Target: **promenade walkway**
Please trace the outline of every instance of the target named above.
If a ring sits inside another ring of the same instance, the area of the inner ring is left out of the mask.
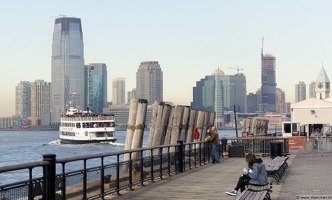
[[[122,196],[112,195],[109,199],[119,200],[124,199],[147,200],[161,199],[170,200],[179,199],[183,200],[188,199],[217,200],[217,199],[226,200],[233,200],[237,197],[227,195],[225,192],[233,189],[241,173],[243,168],[246,164],[244,158],[226,158],[221,160],[221,164],[208,164],[188,171],[184,173],[178,174],[161,180],[157,180],[153,183],[147,183],[146,186],[136,186],[134,191],[121,191]],[[278,185],[274,179],[269,177],[269,179],[273,184],[273,191],[271,194],[271,199],[298,199],[297,196],[316,195],[332,195],[332,191],[329,184],[332,178],[332,174],[329,169],[332,162],[332,154],[326,154],[322,156],[320,153],[294,152],[289,157],[288,161],[289,167]],[[268,157],[262,157],[264,163],[269,163],[272,159]]]

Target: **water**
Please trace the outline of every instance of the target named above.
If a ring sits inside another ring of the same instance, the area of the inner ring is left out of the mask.
[[[0,131],[0,167],[25,163],[41,161],[43,159],[42,155],[47,154],[56,154],[56,158],[64,158],[96,154],[102,153],[115,152],[124,150],[126,131],[117,131],[116,134],[117,141],[114,143],[101,143],[79,144],[61,144],[58,138],[58,131]],[[27,169],[22,171],[18,171],[0,174],[0,185],[10,182],[19,181],[18,178],[26,180],[28,179],[28,173]],[[219,130],[220,137],[233,137],[236,135],[235,130]],[[70,171],[77,170],[82,167],[82,164],[74,163],[66,164],[66,169]],[[143,140],[143,146],[147,146],[149,134],[149,132],[145,130]],[[42,169],[36,169],[32,177],[40,177],[42,174]],[[115,162],[115,158],[114,156],[112,161]]]
[[[126,136],[126,131],[116,131],[117,142],[113,143],[103,143],[79,144],[61,144],[58,138],[58,131],[0,131],[0,167],[5,166],[25,163],[30,162],[40,161],[43,159],[42,154],[56,154],[57,158],[63,158],[87,155],[110,152],[120,151],[124,149],[125,138]],[[235,137],[235,130],[219,130],[220,137]],[[143,146],[147,146],[149,132],[145,130],[143,140]]]

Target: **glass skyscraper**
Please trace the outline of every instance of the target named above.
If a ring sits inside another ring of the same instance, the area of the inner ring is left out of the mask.
[[[15,114],[20,117],[30,117],[31,115],[31,85],[29,81],[21,81],[16,87],[16,110]]]
[[[86,104],[85,107],[92,111],[94,113],[102,113],[104,108],[108,107],[107,106],[107,68],[106,64],[102,63],[91,63],[85,67],[85,100]]]
[[[52,88],[52,106],[51,110],[52,114],[52,122],[60,122],[60,115],[65,113],[66,109],[70,107],[75,107],[84,110],[85,101],[84,100],[84,57],[83,36],[81,22],[79,18],[62,17],[55,20],[52,48],[52,70],[51,74]]]
[[[158,62],[156,61],[149,61],[145,62],[141,62],[141,63],[138,70],[136,74],[136,98],[146,99],[148,102],[148,104],[152,104],[156,101],[162,101],[163,99],[163,73]]]
[[[264,56],[262,52],[261,57],[261,62],[262,66],[261,71],[261,84],[262,82],[261,89],[262,101],[263,107],[263,111],[277,112],[276,111],[276,85],[277,87],[276,80],[276,57],[270,54],[265,54]]]

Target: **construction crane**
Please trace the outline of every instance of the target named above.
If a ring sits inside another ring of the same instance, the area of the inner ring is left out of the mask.
[[[229,69],[236,69],[237,70],[237,74],[239,74],[240,70],[244,70],[244,68],[239,68],[239,66],[235,67],[229,67]]]

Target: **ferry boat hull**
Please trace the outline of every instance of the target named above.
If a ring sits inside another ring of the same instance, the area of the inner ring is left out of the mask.
[[[100,114],[84,113],[74,109],[70,109],[72,110],[67,111],[66,115],[61,116],[61,120],[59,130],[59,138],[61,141],[61,143],[69,144],[68,143],[74,144],[93,143],[110,142],[114,142],[117,140],[115,136],[115,129],[114,114]]]

